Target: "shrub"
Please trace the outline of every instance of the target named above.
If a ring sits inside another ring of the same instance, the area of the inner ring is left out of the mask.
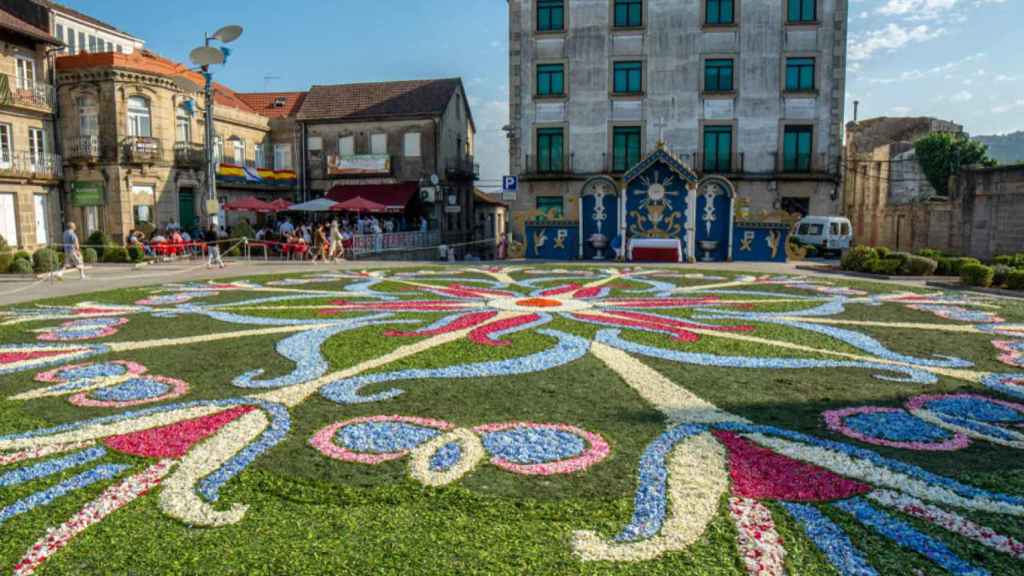
[[[960,257],[958,258],[954,258],[951,267],[950,274],[955,276],[960,275],[964,267],[973,264],[981,264],[980,260],[968,257]]]
[[[12,253],[0,253],[0,273],[4,273],[8,271],[10,267],[14,260]]]
[[[38,273],[44,273],[53,271],[60,268],[60,259],[57,253],[52,248],[44,247],[36,251],[32,257],[34,271]]]
[[[1002,255],[994,257],[994,263],[997,264],[1004,265],[1011,268],[1017,268],[1024,267],[1024,252],[1011,255]]]
[[[1014,269],[1016,270],[1011,270],[1007,276],[1005,283],[1007,288],[1014,290],[1024,290],[1024,269]]]
[[[916,252],[916,255],[936,260],[940,258],[945,256],[940,250],[929,249],[921,249]]]
[[[876,259],[878,258],[867,261],[864,271],[880,275],[894,275],[899,273],[902,265],[901,261],[897,259]]]
[[[109,263],[121,263],[128,262],[128,252],[124,247],[118,246],[109,246],[104,251],[103,261]]]
[[[98,230],[88,236],[84,244],[88,246],[95,247],[96,253],[99,259],[103,258],[106,248],[115,245],[107,234]]]
[[[19,251],[14,254],[14,260],[25,260],[31,262],[32,256],[26,251]]]
[[[15,259],[10,266],[9,271],[10,273],[21,274],[30,274],[34,271],[31,262],[25,259]]]
[[[992,285],[994,274],[994,270],[987,266],[977,263],[968,263],[962,267],[960,276],[964,284],[973,286],[988,287]]]
[[[127,254],[130,261],[135,262],[139,262],[143,260],[145,256],[144,250],[140,246],[132,245],[127,248]]]
[[[877,259],[877,253],[873,248],[866,246],[857,246],[848,250],[841,260],[841,268],[845,270],[856,271],[866,271],[865,266],[866,262]]]
[[[915,276],[929,276],[935,273],[938,265],[937,261],[933,259],[921,256],[913,255],[909,255],[905,265],[907,274]]]
[[[1002,264],[998,264],[992,267],[994,272],[992,284],[994,286],[1001,286],[1005,284],[1008,276],[1014,269],[1010,267]]]
[[[94,263],[98,261],[98,254],[96,249],[89,247],[82,249],[82,256],[84,263]]]
[[[899,270],[899,274],[907,275],[910,274],[910,260],[913,256],[912,254],[905,252],[891,252],[884,259],[890,259],[899,261],[900,265]]]
[[[251,240],[255,238],[255,232],[249,224],[245,222],[241,222],[232,228],[231,235],[232,238],[247,238]]]
[[[874,248],[879,258],[884,259],[889,258],[892,252],[888,247],[882,246],[880,247]]]

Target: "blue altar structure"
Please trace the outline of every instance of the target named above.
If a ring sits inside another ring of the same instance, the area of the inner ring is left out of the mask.
[[[788,224],[759,222],[736,222],[735,217],[737,200],[733,184],[725,177],[714,175],[701,178],[683,162],[659,143],[658,148],[623,175],[621,185],[608,176],[595,176],[585,182],[580,193],[578,221],[547,221],[527,222],[525,226],[525,258],[532,259],[599,261],[607,259],[626,258],[696,262],[755,261],[785,262],[789,228]]]

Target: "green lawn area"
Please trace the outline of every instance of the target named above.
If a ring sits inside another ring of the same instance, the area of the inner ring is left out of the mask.
[[[1024,305],[1020,301],[868,283],[647,267],[540,266],[392,269],[251,278],[112,291],[12,307],[0,312],[0,572],[20,574],[921,574],[1024,574]]]

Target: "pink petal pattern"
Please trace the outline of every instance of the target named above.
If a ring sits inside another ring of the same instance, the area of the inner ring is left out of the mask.
[[[748,575],[753,576],[781,576],[785,574],[784,558],[786,554],[781,536],[777,532],[770,510],[762,504],[752,499],[731,496],[729,500],[729,509],[737,530],[737,545],[740,556]]]

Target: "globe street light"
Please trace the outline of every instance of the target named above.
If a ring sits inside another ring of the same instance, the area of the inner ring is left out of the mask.
[[[243,31],[242,27],[235,25],[229,25],[221,28],[211,35],[204,33],[204,46],[196,48],[190,52],[190,60],[200,67],[205,81],[204,96],[206,103],[206,117],[204,142],[206,150],[207,212],[214,227],[219,225],[217,211],[209,214],[216,201],[216,163],[213,152],[214,142],[214,93],[212,77],[210,66],[216,64],[224,64],[229,53],[226,48],[215,48],[210,46],[211,39],[226,44],[238,39]]]

